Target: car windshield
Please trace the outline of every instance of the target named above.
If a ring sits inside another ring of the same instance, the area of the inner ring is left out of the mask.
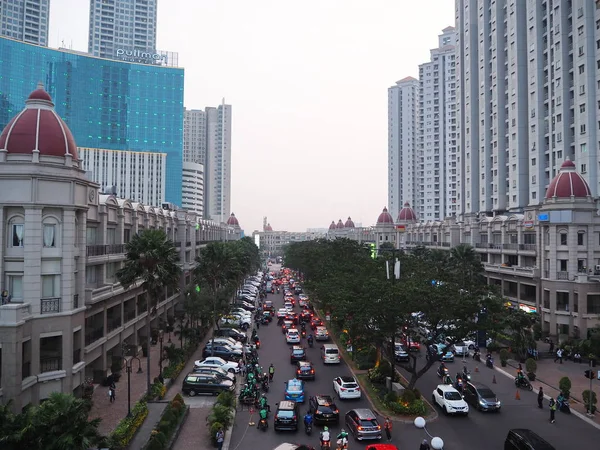
[[[288,384],[288,391],[291,392],[300,392],[302,391],[302,387],[301,384]]]
[[[343,386],[344,388],[353,389],[358,387],[358,385],[357,384],[353,382],[348,382],[350,383],[344,383]]]
[[[459,342],[454,345],[458,347],[462,347],[466,346],[465,342]]]
[[[461,400],[462,398],[462,396],[457,392],[447,392],[444,394],[444,398],[447,400],[454,401]]]
[[[494,398],[496,397],[494,393],[489,389],[481,389],[478,391],[480,396],[483,398]]]
[[[299,350],[294,350],[293,353],[295,355],[303,355],[304,351],[301,349],[297,349]]]
[[[291,418],[294,416],[294,412],[291,410],[280,410],[277,412],[277,416],[280,418]]]
[[[311,370],[311,366],[309,365],[301,365],[300,368],[302,371],[309,371]]]

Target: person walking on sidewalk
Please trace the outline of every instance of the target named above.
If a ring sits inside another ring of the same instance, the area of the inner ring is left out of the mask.
[[[428,439],[424,439],[421,444],[419,448],[419,450],[430,450],[431,447],[430,446],[427,440]]]
[[[392,439],[392,438],[391,432],[393,425],[389,417],[386,417],[384,424],[384,428],[386,435],[387,440],[389,443]]]
[[[216,434],[217,448],[218,450],[222,450],[224,439],[224,433],[222,428],[219,428],[219,429]]]
[[[543,388],[540,386],[537,399],[538,403],[538,406],[541,410],[543,407],[543,401],[544,397]]]
[[[554,360],[555,364],[557,360],[561,362],[559,363],[562,364],[562,359],[563,353],[562,349],[559,348],[558,350],[557,348],[556,355]]]
[[[555,403],[555,401],[552,397],[549,402],[550,412],[550,423],[555,423],[556,401]]]
[[[110,384],[109,391],[108,390],[109,399],[110,403],[112,403],[116,400],[115,391],[116,387],[114,383],[114,382]]]

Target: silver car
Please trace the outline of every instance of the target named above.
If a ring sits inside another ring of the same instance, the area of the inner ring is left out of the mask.
[[[345,416],[345,423],[353,437],[358,440],[379,440],[382,438],[381,427],[377,420],[375,414],[370,409],[364,408],[356,408],[358,409],[353,409],[347,412]]]

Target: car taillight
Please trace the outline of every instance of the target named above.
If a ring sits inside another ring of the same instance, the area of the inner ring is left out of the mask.
[[[296,415],[294,415],[292,419],[295,420],[297,419]]]
[[[359,391],[360,391],[360,387],[357,387],[356,390]]]
[[[315,370],[314,372],[314,369],[311,369],[311,373],[314,374]]]
[[[300,374],[302,372],[299,370],[297,370],[297,374]]]
[[[379,425],[377,425],[377,429],[380,430],[381,428],[381,426]]]
[[[362,431],[363,429],[363,427],[362,426],[358,426],[357,429],[358,431]]]
[[[348,388],[340,387],[341,392],[342,391],[346,391],[347,389]]]

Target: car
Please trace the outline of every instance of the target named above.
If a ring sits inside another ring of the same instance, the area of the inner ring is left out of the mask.
[[[287,320],[292,321],[294,324],[298,324],[299,322],[299,317],[298,313],[292,312],[288,312],[285,318],[285,320]]]
[[[438,360],[445,362],[454,362],[454,354],[451,349],[451,346],[447,346],[446,344],[432,344],[430,347],[430,352],[427,353],[426,358],[429,359],[430,353]]]
[[[471,350],[475,349],[477,346],[476,341],[472,339],[466,339],[463,341],[467,346],[469,350]]]
[[[450,385],[445,385],[439,384],[434,390],[432,394],[432,403],[439,406],[443,410],[445,414],[459,414],[468,415],[469,411],[469,407],[460,392]]]
[[[316,375],[315,374],[315,370],[312,363],[308,361],[298,361],[296,364],[296,378],[304,380],[308,379],[309,380],[315,380]]]
[[[298,330],[294,328],[291,328],[287,330],[286,335],[286,342],[289,344],[300,343],[301,339],[300,334]]]
[[[325,326],[320,326],[316,328],[315,333],[315,340],[320,341],[325,341],[329,340],[329,334]]]
[[[299,300],[301,300],[308,301],[309,297],[305,294],[301,293],[300,295],[299,293]]]
[[[317,395],[315,396],[311,396],[309,400],[309,409],[313,416],[316,424],[320,424],[339,423],[339,411],[331,396],[327,395]]]
[[[228,345],[234,349],[238,350],[243,351],[245,346],[240,342],[230,337],[214,337],[207,342],[212,344],[212,343],[224,345]]]
[[[293,327],[293,322],[288,320],[284,320],[282,326],[282,333],[284,333],[285,334],[288,329]]]
[[[206,374],[212,374],[217,375],[221,380],[226,379],[236,383],[236,378],[234,374],[227,371],[221,368],[212,366],[201,366],[193,368],[193,373]]]
[[[192,397],[201,393],[206,393],[214,395],[218,395],[222,392],[230,392],[234,391],[235,387],[234,383],[230,380],[226,380],[220,379],[216,374],[207,374],[191,373],[186,376],[183,381],[182,388],[183,393]]]
[[[302,287],[300,285],[296,285],[294,288],[294,293],[297,295],[301,294],[303,291]]]
[[[281,308],[277,311],[276,315],[278,319],[281,318],[285,318],[286,314],[287,316],[288,310],[285,308]]]
[[[370,409],[364,408],[356,408],[358,409],[353,409],[347,412],[345,416],[345,423],[350,432],[356,440],[368,440],[372,439],[377,440],[381,439],[381,426],[378,422],[374,413]]]
[[[214,356],[215,357],[208,357],[203,360],[199,360],[195,361],[194,365],[195,367],[206,366],[219,367],[231,373],[239,373],[240,369],[239,367],[239,363],[234,361],[227,361],[222,358]]]
[[[408,351],[414,351],[419,352],[420,350],[420,342],[416,341],[410,337],[405,335],[402,339],[402,343],[407,350],[408,348]]]
[[[268,300],[263,303],[263,310],[268,311],[274,311],[274,306],[272,301],[271,301]]]
[[[313,314],[309,309],[305,309],[301,312],[300,316],[300,320],[304,322],[308,322],[312,319],[313,315]]]
[[[403,345],[399,343],[395,343],[395,347],[394,356],[396,361],[399,362],[405,362],[409,361],[409,355]]]
[[[478,382],[467,382],[463,388],[463,393],[465,401],[480,411],[500,411],[501,407],[501,403],[494,392],[487,386]]]
[[[310,325],[313,330],[315,330],[319,326],[323,326],[323,322],[320,318],[316,317],[312,317]]]
[[[286,311],[291,312],[293,310],[294,306],[291,302],[287,301],[284,304],[284,309],[285,307]]]
[[[308,298],[307,298],[300,296],[298,303],[300,307],[304,307],[308,306]]]
[[[361,399],[361,390],[359,385],[357,381],[354,377],[350,376],[342,376],[334,378],[333,383],[333,388],[337,395],[340,400],[349,399]]]
[[[238,327],[245,331],[251,326],[252,322],[251,318],[247,317],[223,316],[219,321],[219,325],[225,326],[229,326]]]
[[[234,308],[231,310],[231,314],[234,315],[247,316],[252,317],[253,314],[250,312],[240,307],[236,307],[238,308]]]
[[[290,400],[294,401],[298,403],[304,403],[305,399],[304,381],[294,378],[285,382],[285,400]]]
[[[277,408],[274,415],[274,430],[279,431],[286,430],[297,431],[298,427],[299,411],[298,404],[294,401],[289,401],[285,400],[276,404]]]
[[[305,348],[299,345],[293,345],[292,348],[290,356],[290,361],[291,363],[295,363],[298,361],[303,361],[306,357],[306,352]]]
[[[203,350],[203,357],[206,358],[210,356],[217,356],[222,358],[228,361],[239,361],[242,357],[242,350],[237,350],[227,345],[218,344],[212,345],[209,341]]]
[[[233,304],[239,308],[242,308],[247,311],[252,312],[254,312],[256,308],[254,305],[248,302],[243,300],[240,300]]]
[[[459,341],[453,345],[454,349],[454,354],[461,357],[464,356],[469,356],[469,346],[466,342],[462,341]]]
[[[214,331],[214,336],[219,336],[230,337],[234,339],[243,343],[247,342],[248,339],[247,334],[235,328],[220,328]]]

